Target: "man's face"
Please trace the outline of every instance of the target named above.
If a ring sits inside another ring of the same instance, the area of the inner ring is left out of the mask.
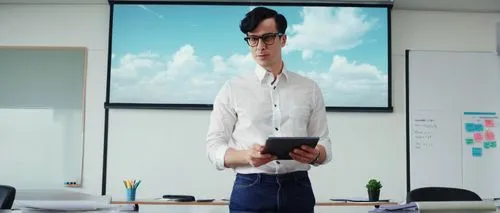
[[[278,32],[275,20],[273,18],[269,18],[262,21],[257,27],[254,31],[248,33],[247,37],[249,38],[248,41],[254,59],[260,66],[265,67],[271,67],[277,63],[281,63],[282,59],[281,54],[281,48],[285,46],[286,40],[286,36],[278,36]]]

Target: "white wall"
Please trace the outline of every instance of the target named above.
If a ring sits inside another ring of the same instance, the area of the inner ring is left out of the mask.
[[[314,188],[320,201],[336,196],[366,196],[364,185],[369,178],[373,177],[381,179],[384,185],[381,197],[399,200],[405,199],[406,189],[406,152],[404,94],[404,50],[408,48],[454,50],[469,50],[474,51],[495,50],[494,25],[499,18],[500,14],[472,14],[412,11],[394,11],[392,28],[393,54],[393,84],[395,112],[390,114],[350,113],[329,113],[328,117],[335,157],[335,162],[320,168],[314,168],[311,172]],[[219,198],[227,196],[231,187],[232,173],[215,172],[206,161],[203,144],[207,129],[208,112],[113,110],[110,114],[110,142],[108,192],[123,198],[123,189],[119,180],[128,177],[137,177],[146,180],[140,193],[147,197],[160,195],[164,193],[182,193]],[[138,159],[138,153],[143,153],[143,159]],[[156,173],[152,172],[157,170],[151,168],[163,168]],[[216,180],[221,181],[217,184],[210,184]],[[345,128],[352,125],[357,128]],[[134,148],[127,148],[136,144]]]
[[[500,14],[472,14],[437,12],[409,11],[395,10],[392,17],[393,83],[393,97],[395,112],[390,114],[348,113],[329,113],[328,117],[336,160],[329,165],[321,168],[313,169],[312,176],[316,191],[321,199],[333,196],[365,196],[364,185],[368,178],[375,177],[380,178],[384,185],[381,197],[404,200],[406,186],[405,119],[404,102],[404,49],[411,48],[416,49],[490,51],[495,50],[495,23],[500,21]],[[1,5],[0,10],[0,45],[84,45],[90,47],[89,57],[87,99],[87,108],[84,177],[84,192],[100,194],[101,186],[102,150],[106,70],[108,27],[108,5],[64,6],[43,6],[37,5],[7,6]],[[156,166],[142,165],[145,178],[166,177],[178,173],[182,167],[193,163],[189,159],[193,152],[183,149],[174,152],[174,142],[183,143],[191,142],[190,146],[195,147],[194,153],[200,154],[204,146],[203,140],[205,136],[209,111],[145,111],[113,110],[110,122],[114,125],[120,125],[125,131],[115,132],[110,138],[110,143],[122,142],[124,144],[133,143],[147,147],[148,141],[163,141],[163,143],[155,143],[156,156],[163,157],[157,160]],[[180,180],[176,183],[169,183],[165,186],[158,188],[143,183],[143,193],[156,196],[160,193],[171,193],[169,186],[174,186],[184,190],[190,190],[189,186],[194,183]],[[120,133],[126,133],[132,129],[142,127],[150,122],[158,126],[154,135],[139,135],[134,138],[119,137]],[[118,180],[125,170],[123,165],[116,164],[118,158],[114,158],[115,167],[107,171]],[[108,191],[122,194],[123,185],[108,182]],[[216,173],[212,170],[206,170],[211,177],[222,177],[228,181],[231,174]],[[222,191],[227,190],[228,186],[205,183],[207,191],[216,187]],[[110,159],[123,154],[110,147]],[[181,135],[188,135],[188,139],[196,140],[198,144],[193,141],[184,140]],[[134,157],[141,159],[147,158],[149,153]],[[169,163],[168,159],[173,160],[180,165]],[[344,128],[352,124],[357,128]],[[205,156],[195,156],[197,161]],[[176,128],[175,131],[169,131],[169,127]],[[141,121],[137,123],[124,123],[132,121]]]

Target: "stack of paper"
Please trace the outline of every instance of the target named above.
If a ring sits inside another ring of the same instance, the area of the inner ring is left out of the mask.
[[[16,205],[20,208],[27,208],[48,210],[71,211],[83,211],[96,210],[110,207],[109,205],[99,201],[91,200],[34,200],[31,201],[16,201]]]
[[[36,212],[59,211],[67,211],[76,212],[83,211],[87,212],[91,211],[108,210],[112,209],[111,200],[109,196],[95,196],[87,194],[63,190],[19,190],[16,196],[12,209],[20,209],[24,212]]]
[[[369,211],[374,213],[377,212],[413,212],[418,210],[418,207],[416,203],[412,202],[410,203],[395,205],[381,206],[371,211]]]
[[[374,201],[370,201],[368,198],[362,197],[351,197],[349,198],[333,198],[329,200],[333,201],[348,202],[374,202]],[[381,199],[378,201],[375,202],[389,202],[389,199]]]

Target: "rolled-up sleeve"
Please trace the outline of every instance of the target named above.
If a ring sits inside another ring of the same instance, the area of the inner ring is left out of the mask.
[[[331,141],[329,135],[329,131],[327,118],[326,109],[322,92],[317,83],[313,83],[313,108],[311,116],[309,121],[308,128],[309,136],[320,137],[318,144],[323,145],[325,149],[326,153],[326,157],[322,164],[325,164],[333,160],[332,153],[332,148]]]
[[[225,169],[224,160],[226,152],[228,148],[228,143],[233,131],[236,120],[236,114],[232,104],[231,93],[229,83],[225,83],[219,92],[215,99],[212,112],[211,113],[207,137],[206,146],[207,155],[210,162],[214,165],[217,170],[221,170]]]

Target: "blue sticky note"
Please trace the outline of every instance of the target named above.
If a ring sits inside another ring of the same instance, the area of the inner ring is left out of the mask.
[[[472,123],[465,123],[465,128],[466,132],[474,132],[475,130],[475,125]]]
[[[480,132],[484,131],[484,127],[483,124],[476,124],[475,127],[475,131]]]
[[[491,143],[490,141],[490,147],[492,148],[496,148],[497,146],[497,145],[496,141],[492,141]]]
[[[482,148],[478,147],[473,147],[472,149],[472,153],[473,157],[481,157],[482,155]]]

